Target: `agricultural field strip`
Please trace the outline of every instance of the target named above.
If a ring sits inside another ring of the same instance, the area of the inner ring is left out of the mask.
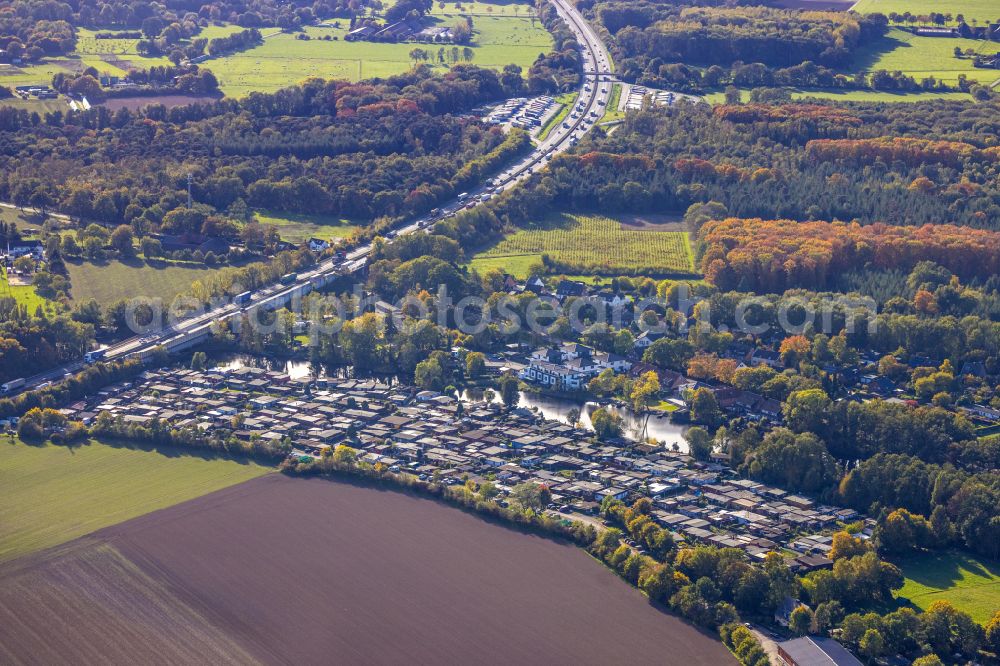
[[[610,218],[563,215],[557,225],[536,229],[519,229],[493,247],[477,255],[477,259],[548,254],[561,261],[622,267],[638,267],[655,266],[676,271],[694,271],[693,258],[685,232],[640,231],[623,229],[620,223]]]

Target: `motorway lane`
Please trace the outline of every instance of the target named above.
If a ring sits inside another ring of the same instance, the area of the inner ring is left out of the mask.
[[[395,237],[429,228],[434,221],[452,216],[463,208],[476,206],[483,194],[494,194],[510,189],[543,168],[551,157],[572,147],[601,117],[610,98],[611,70],[611,57],[600,38],[573,5],[565,0],[551,0],[560,15],[574,33],[582,49],[584,81],[572,106],[572,111],[565,121],[569,126],[559,125],[529,154],[488,181],[485,185],[470,191],[466,197],[442,206],[439,218],[421,217],[390,232],[389,242]],[[364,259],[372,252],[370,243],[352,250],[341,260],[327,260],[312,270],[300,274],[295,283],[288,285],[273,285],[256,291],[247,307],[229,304],[180,322],[170,329],[153,334],[133,337],[109,346],[105,358],[112,359],[148,353],[158,346],[178,344],[207,330],[209,324],[238,316],[245,311],[261,307],[279,307],[289,302],[295,293],[307,293],[314,278],[355,271],[364,265]],[[45,382],[56,380],[83,367],[83,362],[73,362],[27,379],[23,390]],[[55,217],[68,220],[66,215],[49,213]],[[16,208],[12,204],[0,203],[3,207]],[[575,110],[582,106],[581,113]]]

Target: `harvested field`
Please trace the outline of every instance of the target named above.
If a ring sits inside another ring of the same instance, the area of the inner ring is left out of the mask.
[[[169,619],[173,649],[158,654],[158,661],[178,660],[189,639],[213,653],[235,643],[229,655],[241,661],[240,650],[265,663],[475,663],[682,664],[692,666],[736,663],[719,641],[662,612],[577,547],[514,531],[428,499],[346,483],[270,475],[95,533],[97,542],[54,561],[15,561],[0,571],[0,654],[5,662],[24,660],[64,661],[106,653],[112,659],[124,653],[149,654],[138,627],[134,635],[114,630],[122,614],[147,617],[135,597],[143,595]],[[112,631],[72,632],[73,641],[52,640],[33,631],[12,631],[8,617],[44,618],[58,635],[67,616],[79,625],[110,621]],[[41,592],[27,594],[17,571],[11,586],[4,576],[15,565],[29,568]],[[60,581],[67,570],[74,583],[52,599],[45,581]],[[90,565],[75,560],[101,546],[103,562]],[[105,582],[110,595],[98,599],[95,592],[113,572],[117,579]]]
[[[52,664],[56,663],[107,664],[200,663],[239,664],[253,663],[253,658],[197,611],[175,595],[169,586],[147,574],[109,545],[82,539],[67,547],[8,563],[0,569],[0,664]]]

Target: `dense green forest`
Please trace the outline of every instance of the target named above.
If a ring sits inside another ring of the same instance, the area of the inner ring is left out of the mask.
[[[1000,167],[995,159],[995,143],[1000,124],[998,103],[931,102],[908,104],[853,104],[846,107],[803,104],[722,106],[688,105],[644,109],[627,115],[622,125],[610,136],[596,130],[570,154],[554,158],[547,172],[508,200],[502,210],[514,220],[535,218],[547,209],[683,213],[692,203],[721,202],[730,216],[745,218],[877,222],[898,225],[951,224],[982,229],[1000,230]],[[949,142],[932,146],[938,153],[933,160],[923,154],[909,155],[890,147],[906,140]],[[842,152],[818,151],[825,140],[836,140]],[[863,162],[848,146],[865,146]]]
[[[0,132],[3,136],[0,199],[42,208],[55,208],[73,216],[111,224],[130,223],[140,236],[151,228],[174,233],[201,231],[207,218],[228,211],[236,202],[288,212],[327,213],[365,220],[401,216],[427,210],[475,182],[482,166],[496,164],[527,147],[522,133],[508,135],[456,114],[509,93],[504,84],[520,89],[520,78],[463,65],[438,78],[422,68],[376,83],[310,82],[269,95],[253,94],[241,101],[229,100],[169,109],[155,104],[138,112],[100,107],[88,113],[53,113],[41,118],[22,109],[0,108]],[[205,211],[196,213],[176,209],[186,200],[186,174],[195,175],[194,199]]]
[[[842,73],[857,50],[886,33],[888,22],[882,14],[862,15],[844,12],[803,11],[757,6],[717,6],[723,3],[707,2],[699,3],[627,0],[623,2],[581,2],[590,17],[606,29],[608,42],[624,79],[647,85],[694,91],[730,84],[742,86],[789,85],[846,88],[869,87],[866,77],[848,76]],[[887,80],[875,86],[917,90],[922,85],[906,75],[887,74]]]

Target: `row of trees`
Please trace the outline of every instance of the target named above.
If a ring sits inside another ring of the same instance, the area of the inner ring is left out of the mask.
[[[293,1],[260,0],[252,3],[241,0],[219,0],[187,6],[156,3],[145,0],[84,0],[74,3],[26,0],[3,0],[0,4],[0,48],[9,49],[13,45],[12,55],[33,60],[48,55],[66,54],[74,50],[76,41],[75,27],[87,27],[122,32],[141,33],[147,43],[166,48],[194,35],[212,22],[226,21],[250,28],[274,26],[284,29],[296,29],[322,18],[353,15],[359,11],[359,7],[343,0]]]
[[[239,51],[248,50],[263,43],[263,38],[259,30],[255,28],[249,28],[225,37],[215,38],[209,41],[207,45],[207,54],[214,57]]]

